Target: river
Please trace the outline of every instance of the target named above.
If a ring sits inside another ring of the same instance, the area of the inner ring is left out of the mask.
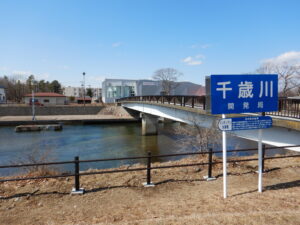
[[[111,158],[120,157],[145,156],[149,150],[156,155],[183,152],[176,139],[176,135],[171,132],[174,124],[159,124],[159,135],[155,136],[141,136],[141,123],[123,123],[121,124],[81,125],[65,125],[62,131],[52,131],[32,132],[16,133],[13,127],[0,127],[0,165],[24,163],[43,160],[54,161],[60,161],[73,160],[75,155],[83,159]],[[120,166],[126,164],[141,163],[145,163],[145,160],[130,160],[90,163],[84,163],[80,164],[80,170],[85,170],[91,168],[111,168]],[[253,148],[257,147],[257,143],[252,141],[234,137],[228,139],[228,149],[241,148]],[[20,169],[0,169],[0,176],[20,173]],[[54,167],[61,171],[73,171],[73,164],[67,164]],[[169,158],[154,159],[154,161],[167,161],[179,159],[179,157],[173,157]],[[243,153],[247,155],[252,153]]]

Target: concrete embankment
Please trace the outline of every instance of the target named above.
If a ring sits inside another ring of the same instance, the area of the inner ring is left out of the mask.
[[[138,115],[126,110],[120,106],[85,106],[87,107],[79,106],[63,106],[41,107],[36,107],[35,120],[36,121],[32,121],[32,112],[30,107],[12,107],[0,107],[0,125],[4,126],[34,124],[48,124],[53,123],[76,124],[85,124],[108,123],[133,122],[139,121]]]
[[[57,116],[36,116],[36,120],[32,122],[32,117],[30,116],[12,116],[0,117],[0,125],[5,126],[9,126],[33,124],[51,124],[55,123],[72,124],[92,124],[109,123],[132,122],[136,122],[140,120],[133,117],[119,117],[111,115],[59,115]]]
[[[91,115],[96,114],[100,111],[106,107],[104,106],[53,106],[38,106],[40,107],[35,107],[35,114],[38,115]],[[1,106],[0,109],[0,116],[28,116],[32,115],[32,107],[30,106]]]

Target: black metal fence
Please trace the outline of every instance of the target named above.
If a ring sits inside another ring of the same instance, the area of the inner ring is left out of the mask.
[[[211,179],[212,175],[213,165],[223,163],[220,159],[213,161],[213,154],[223,153],[220,151],[214,151],[210,148],[209,151],[201,152],[175,153],[177,154],[152,155],[150,151],[146,156],[128,157],[118,158],[95,159],[89,160],[80,160],[77,155],[72,161],[47,162],[39,163],[21,164],[9,165],[4,165],[0,166],[0,169],[7,168],[34,167],[41,166],[57,165],[62,164],[74,164],[74,173],[56,175],[46,176],[22,177],[1,179],[0,182],[20,181],[25,180],[45,179],[50,178],[70,177],[74,177],[74,182],[75,192],[80,190],[80,176],[113,173],[129,172],[136,171],[146,171],[146,180],[148,185],[152,184],[151,183],[151,171],[157,169],[162,169],[182,167],[203,166],[208,166],[207,177]],[[80,172],[80,163],[97,162],[112,161],[131,160],[135,160],[137,159],[146,159],[147,161],[146,167],[137,168],[119,169],[107,170],[88,172]],[[152,161],[153,157],[158,158],[180,156],[188,156],[190,155],[207,155],[208,159],[207,162],[174,165],[170,165],[152,166]],[[287,158],[296,157],[300,157],[300,154],[283,155],[277,156],[266,157],[265,152],[267,150],[271,150],[292,147],[300,147],[300,145],[295,146],[271,147],[263,147],[263,172],[264,170],[264,160]],[[234,163],[250,161],[255,161],[259,158],[248,158],[246,159],[240,159],[238,160],[230,159],[226,162],[230,163]],[[248,149],[228,150],[228,153],[234,152],[238,152],[257,151],[257,147],[252,149]]]
[[[206,100],[205,96],[132,96],[134,97],[129,97],[117,99],[117,102],[134,101],[153,102],[157,103],[166,104],[179,105],[185,107],[199,108],[204,110],[207,108],[206,105]],[[276,112],[269,112],[265,114],[284,117],[296,118],[300,119],[300,99],[279,98],[278,103],[278,111]]]

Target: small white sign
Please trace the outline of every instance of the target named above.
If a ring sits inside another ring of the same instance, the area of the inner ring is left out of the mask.
[[[226,119],[224,119],[220,120],[218,125],[220,130],[224,131],[228,131],[232,130],[232,119],[230,118]]]
[[[251,117],[240,117],[228,118],[219,120],[218,126],[220,130],[225,131],[245,130],[258,129],[264,129],[272,127],[272,118],[268,116],[253,116]]]

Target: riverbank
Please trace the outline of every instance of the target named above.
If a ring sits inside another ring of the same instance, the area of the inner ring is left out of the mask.
[[[86,124],[107,123],[111,123],[116,122],[114,123],[127,122],[135,122],[140,120],[130,116],[103,115],[99,114],[95,115],[63,115],[41,116],[37,116],[35,117],[36,121],[32,121],[32,116],[4,116],[0,117],[0,126],[24,125],[29,124],[45,124],[53,123],[76,124]]]
[[[85,188],[86,194],[79,196],[71,196],[70,192],[74,183],[73,178],[64,178],[44,180],[0,183],[0,194],[2,198],[0,202],[0,224],[52,224],[121,224],[251,224],[299,224],[300,218],[300,184],[299,177],[300,171],[299,158],[288,158],[266,161],[266,168],[270,170],[263,175],[264,193],[257,193],[257,162],[229,163],[228,168],[228,198],[223,200],[222,187],[222,164],[213,167],[213,174],[218,179],[208,182],[201,178],[207,173],[207,167],[196,167],[152,170],[152,180],[156,185],[152,188],[145,188],[141,185],[145,180],[145,171],[85,176],[81,177],[81,186]],[[192,157],[173,162],[155,163],[154,166],[159,166],[201,162],[207,158]],[[142,165],[122,166],[120,169],[142,167]]]
[[[90,106],[86,108],[82,106],[63,106],[39,107],[44,111],[38,112],[37,110],[35,117],[35,121],[32,121],[32,116],[29,107],[18,107],[10,108],[10,114],[6,114],[2,112],[2,117],[0,114],[0,126],[11,126],[33,124],[46,124],[53,123],[76,124],[86,124],[109,123],[135,122],[140,120],[138,115],[133,112],[127,110],[120,106],[108,105],[101,106]],[[23,109],[28,109],[26,114],[25,112],[17,113],[19,111],[25,110]],[[8,109],[8,107],[1,107],[4,109]]]

